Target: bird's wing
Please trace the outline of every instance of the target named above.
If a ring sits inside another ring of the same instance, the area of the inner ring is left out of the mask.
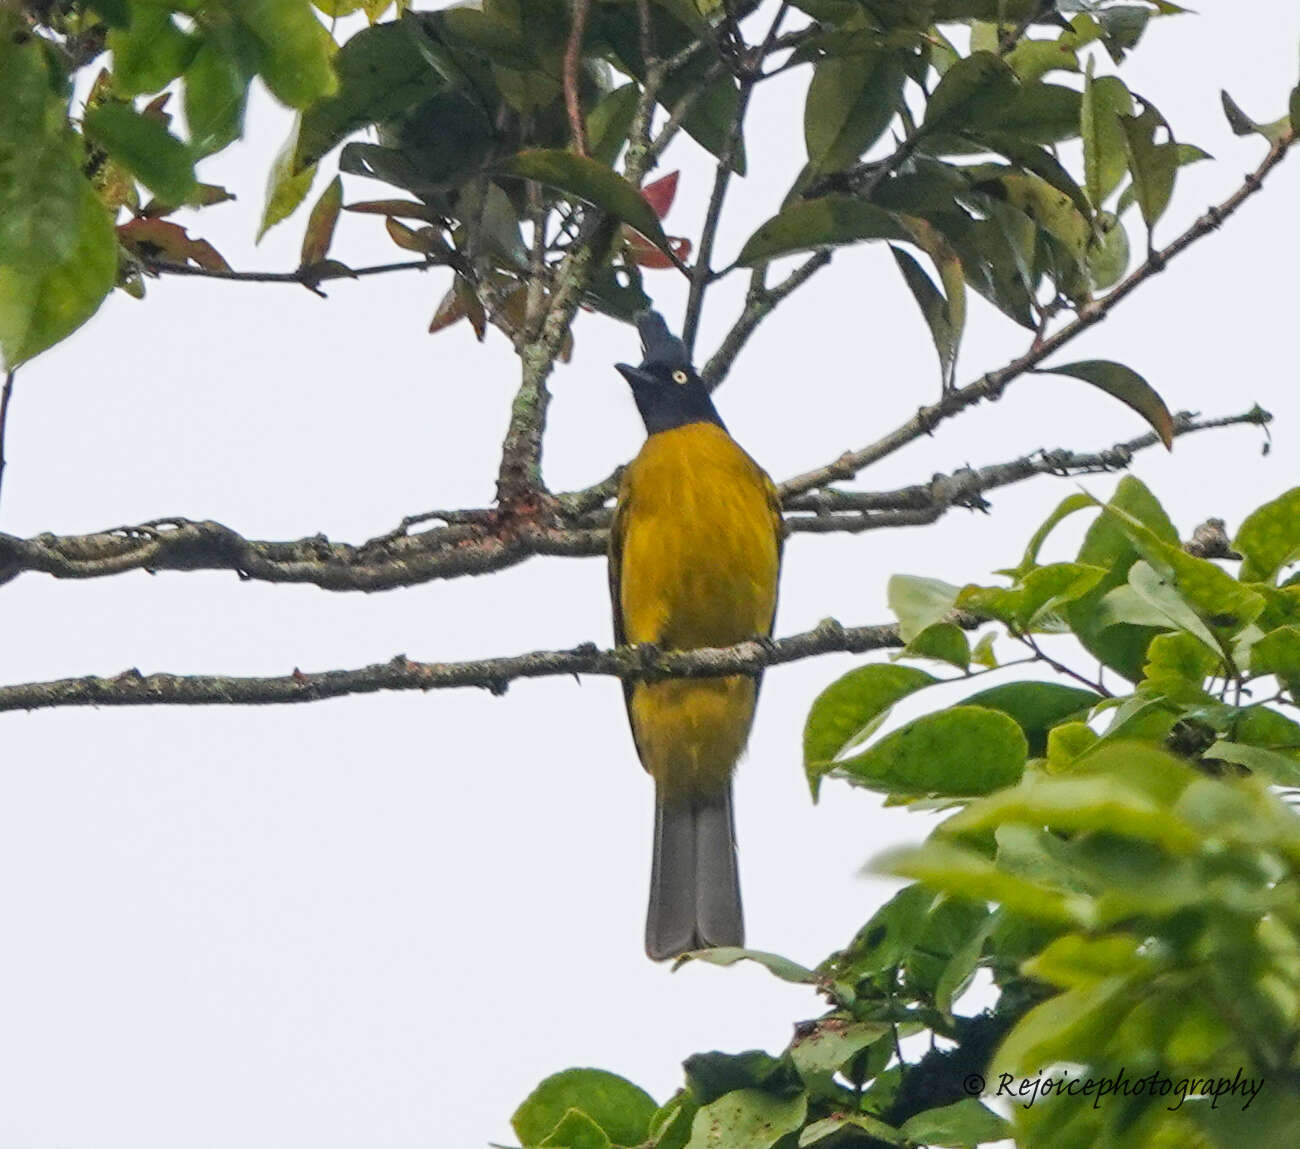
[[[626,531],[628,510],[631,500],[631,485],[629,481],[629,468],[621,481],[610,529],[608,547],[608,579],[611,599],[614,637],[617,646],[624,646],[627,641],[621,595],[621,572],[624,540]],[[622,685],[634,740],[636,743],[636,731],[631,719],[631,707],[634,683],[624,678]]]
[[[779,575],[786,533],[779,491],[770,477],[760,467],[759,471],[763,481],[777,546],[777,570],[778,574],[777,593],[774,594],[772,616],[768,623],[768,635],[770,636],[774,625],[779,593]]]

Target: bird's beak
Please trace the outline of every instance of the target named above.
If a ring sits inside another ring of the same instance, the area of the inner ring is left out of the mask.
[[[638,385],[651,386],[656,382],[654,376],[638,367],[623,363],[615,364],[615,369],[622,375],[628,383],[634,387]]]

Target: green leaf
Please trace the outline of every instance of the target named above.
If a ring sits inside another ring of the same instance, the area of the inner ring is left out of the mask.
[[[947,618],[954,608],[960,588],[940,580],[911,575],[892,575],[887,585],[887,599],[889,607],[899,622],[900,635],[905,642],[910,642],[931,626]]]
[[[1062,39],[1050,40],[1023,39],[1004,58],[1023,83],[1040,80],[1047,73],[1060,70],[1074,72],[1079,70],[1078,54],[1074,46]]]
[[[114,90],[125,97],[160,91],[186,70],[199,48],[200,40],[179,30],[167,7],[134,2],[131,6],[130,26],[110,29],[106,43],[113,57]]]
[[[569,1109],[548,1136],[539,1143],[541,1149],[606,1149],[611,1145],[610,1139],[599,1125],[579,1109]]]
[[[966,610],[1002,621],[1015,631],[1044,629],[1053,612],[1088,593],[1100,580],[1103,574],[1100,569],[1076,563],[1059,563],[1032,569],[1015,588],[967,586],[958,594],[957,609]]]
[[[1039,369],[1037,373],[1065,375],[1084,381],[1124,403],[1149,423],[1167,449],[1172,450],[1173,430],[1172,416],[1163,400],[1144,378],[1127,366],[1110,361],[1092,360]]]
[[[691,1138],[685,1149],[769,1149],[788,1134],[795,1132],[803,1125],[807,1112],[807,1095],[802,1093],[783,1098],[752,1089],[732,1091],[700,1109],[693,1123]]]
[[[862,1051],[887,1036],[892,1038],[893,1026],[883,1022],[857,1022],[837,1017],[830,1017],[797,1032],[789,1051],[797,1072],[812,1096],[838,1098],[841,1088],[835,1081],[835,1076]]]
[[[1078,136],[1080,129],[1081,92],[1061,85],[1037,82],[1023,84],[1012,102],[997,116],[995,122],[989,125],[1009,135],[1019,136],[1031,144],[1052,145]]]
[[[1055,939],[1040,953],[1023,964],[1023,969],[1029,976],[1065,989],[1090,986],[1105,978],[1124,974],[1140,962],[1141,939],[1130,934],[1118,933],[1095,938],[1072,934]]]
[[[339,82],[336,94],[313,105],[303,116],[295,162],[295,172],[313,164],[349,135],[363,127],[395,117],[444,90],[446,83],[422,53],[413,21],[403,20],[361,30],[343,45],[334,60]]]
[[[705,79],[712,68],[707,53],[697,53],[688,63],[672,72],[660,89],[657,101],[670,112],[683,97],[702,83],[702,91],[683,120],[682,127],[693,139],[713,155],[719,157],[729,146],[739,98],[737,83],[728,72]],[[742,139],[733,156],[730,170],[743,177],[746,172],[746,155]]]
[[[956,356],[962,332],[961,327],[954,322],[953,309],[949,301],[910,254],[890,244],[890,251],[928,326],[940,361],[942,385],[946,388],[952,384]],[[959,280],[963,285],[963,295],[959,311],[960,317],[964,322],[964,280]]]
[[[961,60],[946,72],[932,93],[927,104],[922,129],[925,133],[948,132],[971,126],[998,123],[1002,113],[1018,95],[1019,84],[1012,68],[996,53],[977,50]]]
[[[968,133],[968,138],[985,148],[1002,155],[1068,197],[1085,219],[1091,218],[1093,209],[1089,198],[1062,164],[1047,150],[1010,133],[988,130]]]
[[[921,670],[896,664],[872,663],[849,672],[823,691],[814,702],[806,721],[803,738],[804,766],[814,798],[818,795],[821,777],[830,770],[837,755],[878,728],[897,700],[941,680]]]
[[[1126,583],[1130,567],[1140,556],[1117,521],[1101,515],[1090,527],[1078,554],[1078,562],[1104,569],[1108,572],[1089,593],[1063,608],[1067,621],[1086,649],[1107,666],[1131,681],[1137,681],[1141,676],[1147,645],[1160,630],[1142,626],[1105,627],[1096,617],[1097,605],[1110,590]],[[1177,544],[1179,536],[1164,510],[1145,485],[1133,476],[1124,476],[1117,487],[1110,504],[1130,512],[1154,530],[1158,537]]]
[[[1070,195],[1054,187],[1044,179],[1026,172],[991,164],[971,166],[968,170],[972,180],[972,190],[988,197],[996,203],[1005,203],[1028,218],[1036,228],[1058,241],[1064,251],[1075,264],[1083,266],[1092,236],[1092,226],[1074,204]]]
[[[1164,804],[1114,775],[1098,773],[1090,776],[1032,777],[1020,785],[991,794],[952,816],[944,825],[944,833],[956,835],[980,834],[1011,822],[1069,832],[1096,832],[1126,836],[1152,843],[1171,853],[1191,854],[1200,847],[1202,836],[1199,829],[1175,817]]]
[[[1221,101],[1225,115],[1234,134],[1241,136],[1257,134],[1268,140],[1272,145],[1282,140],[1291,129],[1291,119],[1290,114],[1270,123],[1256,122],[1241,109],[1224,89],[1221,93]]]
[[[881,50],[825,60],[817,65],[806,97],[804,127],[810,175],[842,170],[852,165],[884,132],[894,117],[905,74],[897,53]]]
[[[1174,697],[1199,695],[1203,689],[1206,678],[1220,669],[1221,661],[1216,651],[1206,645],[1202,639],[1184,631],[1171,634],[1160,635],[1152,640],[1147,651],[1147,660],[1143,670],[1143,684],[1152,691]]]
[[[184,74],[184,109],[192,147],[196,155],[202,157],[216,153],[242,135],[250,76],[237,58],[213,39],[207,39],[199,48]]]
[[[1012,784],[1019,778],[1027,756],[1027,743],[1019,725],[1005,714],[976,707],[958,706],[917,718],[858,754],[834,764],[833,775],[858,785],[892,794],[963,796],[983,794]]]
[[[528,38],[511,24],[482,9],[467,7],[449,7],[437,13],[437,26],[442,40],[448,47],[461,49],[495,64],[511,69],[526,72],[537,70],[541,63],[538,53]]]
[[[290,216],[304,200],[309,192],[316,174],[315,163],[301,170],[295,165],[301,126],[301,122],[296,120],[289,137],[274,160],[268,175],[267,198],[257,237],[259,241],[269,229]]]
[[[1017,568],[997,571],[1018,580],[1035,568],[1038,564],[1038,556],[1046,539],[1061,521],[1080,510],[1096,508],[1094,497],[1079,491],[1063,499],[1032,536],[1020,563]]]
[[[68,254],[39,268],[0,264],[0,354],[10,369],[26,361],[67,337],[93,315],[115,283],[118,262],[116,238],[111,219],[88,182],[77,174],[74,189],[75,224],[64,240],[71,245]]]
[[[780,980],[798,984],[815,984],[817,980],[816,973],[782,956],[766,952],[735,947],[716,947],[697,951],[685,956],[691,960],[704,962],[721,966],[729,966],[741,961],[750,961],[765,968]]]
[[[966,1098],[947,1106],[922,1112],[908,1119],[900,1128],[902,1135],[913,1142],[935,1146],[976,1147],[985,1142],[1004,1140],[1012,1134],[1008,1121],[973,1098]]]
[[[534,180],[581,200],[594,205],[632,227],[667,255],[673,252],[654,211],[634,186],[607,166],[593,159],[565,151],[537,149],[521,152],[497,165],[496,172]]]
[[[1021,681],[997,685],[964,699],[960,705],[982,707],[1006,713],[1020,726],[1026,738],[1031,758],[1045,755],[1049,730],[1068,720],[1084,715],[1102,699],[1096,692],[1052,682]]]
[[[707,1105],[727,1094],[742,1090],[759,1090],[771,1093],[786,1093],[799,1088],[798,1077],[788,1059],[775,1057],[761,1050],[751,1050],[736,1054],[715,1052],[693,1054],[685,1059],[683,1067],[689,1089],[701,1105]]]
[[[241,25],[249,31],[258,44],[259,71],[268,88],[277,99],[291,108],[304,109],[323,97],[332,95],[339,86],[332,62],[333,40],[313,13],[308,0],[240,0],[233,10]]]
[[[1099,240],[1088,254],[1087,267],[1090,282],[1094,291],[1099,292],[1106,290],[1118,283],[1128,269],[1131,257],[1131,250],[1127,232],[1117,215],[1107,211],[1097,212],[1096,221]]]
[[[1173,189],[1176,170],[1179,165],[1178,147],[1174,142],[1155,143],[1155,133],[1159,127],[1167,127],[1163,117],[1149,104],[1140,116],[1118,116],[1124,135],[1135,195],[1148,229],[1152,229],[1167,208]]]
[[[588,115],[586,126],[589,148],[592,158],[608,166],[613,166],[627,138],[640,94],[638,84],[629,83],[616,88],[601,99]]]
[[[1079,1050],[1092,1050],[1116,1029],[1132,1005],[1126,978],[1115,977],[1091,984],[1085,989],[1067,990],[1034,1007],[1019,1020],[994,1056],[993,1063],[1007,1071],[1034,1074],[1042,1067],[1077,1056]]]
[[[947,663],[965,671],[969,669],[971,658],[970,644],[964,631],[957,624],[942,622],[931,625],[917,635],[897,656],[933,659]]]
[[[848,948],[832,957],[832,976],[838,981],[857,980],[895,969],[904,963],[917,944],[936,900],[934,892],[920,885],[907,885],[880,907],[857,933]]]
[[[799,202],[785,209],[759,227],[746,241],[738,258],[739,265],[750,266],[796,252],[875,239],[910,241],[910,237],[893,213],[850,196],[834,195]]]
[[[808,1124],[801,1133],[798,1144],[799,1149],[813,1145],[842,1131],[861,1131],[871,1138],[892,1145],[904,1144],[902,1136],[896,1129],[873,1117],[863,1114],[836,1113],[831,1116]]]
[[[66,262],[76,250],[82,213],[82,186],[85,182],[79,170],[81,149],[66,128],[66,105],[53,93],[44,55],[35,37],[19,43],[8,33],[0,34],[0,265],[21,272],[36,272]]]
[[[1212,744],[1204,753],[1204,759],[1228,762],[1243,766],[1272,785],[1292,787],[1300,786],[1300,763],[1295,758],[1271,749],[1220,740]]]
[[[1233,542],[1233,548],[1244,556],[1239,576],[1243,582],[1256,581],[1274,583],[1281,569],[1300,556],[1300,486],[1255,509],[1243,522]]]
[[[193,158],[187,146],[169,133],[164,124],[154,118],[143,116],[125,104],[107,103],[86,111],[83,121],[85,133],[106,152],[130,171],[147,187],[164,201],[174,204],[184,204],[197,190]]]
[[[872,871],[911,878],[930,888],[981,903],[994,901],[1032,920],[1059,925],[1089,925],[1093,911],[1088,899],[1070,892],[1057,890],[1001,870],[984,854],[945,841],[931,839],[922,846],[887,851],[872,862]]]
[[[1131,116],[1133,109],[1132,96],[1124,82],[1117,77],[1107,76],[1094,79],[1090,74],[1086,77],[1081,109],[1081,130],[1084,152],[1085,181],[1088,197],[1099,208],[1118,186],[1128,167],[1124,130],[1119,116]]]
[[[1252,645],[1250,653],[1250,670],[1253,675],[1275,675],[1288,684],[1288,688],[1294,692],[1295,684],[1300,682],[1300,626],[1284,626],[1268,632]]]
[[[1263,597],[1227,574],[1211,561],[1188,555],[1178,544],[1167,542],[1134,516],[1112,504],[1103,508],[1103,513],[1115,519],[1138,551],[1154,569],[1171,582],[1178,594],[1213,631],[1235,634],[1260,615],[1264,607]]]
[[[541,1082],[515,1112],[511,1119],[512,1127],[524,1146],[539,1146],[560,1124],[571,1110],[576,1110],[593,1121],[615,1145],[637,1146],[647,1139],[650,1121],[658,1106],[647,1093],[622,1077],[599,1069],[573,1068],[554,1074]]]

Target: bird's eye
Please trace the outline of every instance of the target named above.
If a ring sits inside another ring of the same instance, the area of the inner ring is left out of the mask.
[[[673,371],[672,376],[673,381],[680,385],[685,385],[688,381],[688,376],[686,372],[680,369]]]

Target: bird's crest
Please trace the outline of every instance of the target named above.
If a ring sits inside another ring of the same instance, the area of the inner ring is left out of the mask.
[[[685,369],[690,367],[690,357],[683,341],[672,333],[662,315],[655,310],[647,309],[636,313],[634,319],[641,338],[643,350],[643,366],[658,366],[674,369]]]

